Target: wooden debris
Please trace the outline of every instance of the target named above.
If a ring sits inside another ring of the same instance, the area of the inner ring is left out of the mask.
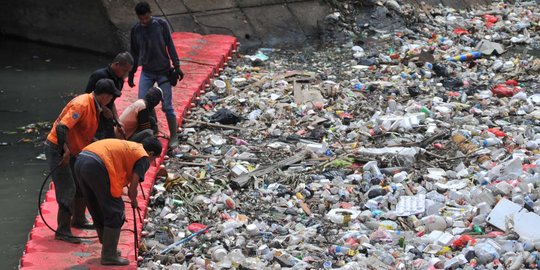
[[[241,131],[245,130],[244,128],[228,125],[224,125],[215,123],[211,123],[197,120],[188,119],[184,119],[185,122],[189,123],[205,125],[211,127],[221,128],[228,129],[240,130]]]
[[[246,174],[240,176],[232,180],[231,183],[233,185],[240,188],[245,186],[249,181],[253,177],[259,177],[268,174],[277,169],[281,169],[282,168],[296,163],[305,160],[311,156],[311,151],[305,150],[293,156],[275,163],[275,164],[263,168],[259,168],[253,171]]]

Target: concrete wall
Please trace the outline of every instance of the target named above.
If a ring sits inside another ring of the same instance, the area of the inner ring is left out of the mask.
[[[49,0],[45,1],[27,0],[13,0],[11,1],[2,1],[2,14],[0,17],[0,31],[5,34],[21,37],[32,40],[45,42],[92,50],[95,51],[108,53],[115,52],[123,46],[122,41],[114,34],[118,32],[117,27],[109,20],[103,3],[99,0],[80,0],[76,1],[64,0]]]
[[[149,2],[152,7],[153,15],[167,19],[170,23],[174,31],[181,31],[196,32],[206,34],[213,33],[233,35],[239,39],[243,47],[264,46],[272,46],[292,44],[300,44],[309,39],[317,37],[317,23],[330,12],[329,6],[323,5],[320,0],[154,0]],[[103,0],[112,22],[120,29],[125,30],[129,29],[136,19],[133,9],[137,1],[127,0]],[[127,39],[127,35],[122,38]]]
[[[301,44],[309,40],[318,38],[318,23],[330,12],[330,8],[317,0],[146,0],[151,4],[154,15],[168,20],[174,31],[186,31],[206,34],[213,33],[235,35],[242,44],[242,48],[265,46],[269,47]],[[136,20],[133,8],[139,0],[49,0],[45,1],[27,0],[14,0],[3,3],[6,11],[0,17],[0,31],[6,34],[18,36],[28,39],[92,50],[105,53],[114,54],[123,49],[127,49],[129,37],[129,30]],[[423,1],[432,5],[442,4],[460,8],[486,3],[491,0],[406,0],[414,4],[419,4]]]

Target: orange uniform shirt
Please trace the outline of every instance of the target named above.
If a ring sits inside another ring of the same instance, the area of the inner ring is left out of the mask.
[[[57,125],[60,123],[69,129],[67,141],[71,155],[73,156],[79,154],[83,148],[92,143],[98,126],[99,116],[99,112],[96,108],[96,102],[92,94],[82,94],[71,100],[65,107],[53,125],[52,129],[47,138],[51,143],[58,144],[56,129]]]
[[[116,139],[104,139],[93,143],[84,148],[83,151],[88,151],[93,153],[100,157],[104,164],[108,172],[110,183],[110,189],[112,197],[117,198],[121,197],[123,187],[127,185],[131,180],[135,164],[141,157],[148,157],[148,155],[141,144],[129,141]],[[139,177],[143,178],[144,174]]]

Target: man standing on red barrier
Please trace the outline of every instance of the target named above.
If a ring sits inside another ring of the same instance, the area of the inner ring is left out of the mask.
[[[81,243],[80,239],[73,237],[71,230],[72,217],[84,217],[84,207],[78,207],[73,203],[83,197],[73,178],[72,169],[74,165],[76,157],[84,147],[93,142],[98,125],[99,116],[102,107],[111,102],[114,97],[120,96],[120,92],[115,86],[113,81],[109,79],[102,79],[97,82],[93,93],[80,95],[71,100],[62,111],[60,115],[54,123],[45,143],[45,153],[48,164],[52,174],[58,207],[58,213],[57,218],[58,226],[55,235],[55,239],[75,243]]]
[[[133,63],[133,58],[129,52],[122,52],[117,54],[112,63],[106,67],[94,71],[91,75],[85,90],[86,93],[91,93],[100,79],[111,79],[118,90],[122,91],[124,80],[132,69]],[[118,115],[115,104],[113,99],[111,102],[102,108],[103,110],[99,121],[98,130],[95,137],[98,139],[115,138],[115,131],[114,127],[118,119]]]
[[[177,131],[177,122],[175,113],[172,103],[172,86],[175,86],[177,82],[183,78],[183,73],[180,67],[180,63],[172,38],[168,24],[163,19],[152,17],[150,6],[147,2],[140,2],[135,6],[135,11],[139,20],[132,28],[130,36],[131,44],[131,53],[134,59],[134,64],[132,70],[129,75],[128,81],[129,87],[134,87],[134,76],[140,64],[142,67],[139,83],[138,99],[143,99],[150,88],[156,83],[163,91],[163,96],[162,109],[166,116],[168,127],[170,132],[169,149],[173,149],[178,146]],[[175,68],[171,68],[171,61],[173,66]]]

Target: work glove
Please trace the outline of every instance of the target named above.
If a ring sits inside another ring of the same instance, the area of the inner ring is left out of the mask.
[[[178,73],[179,79],[180,82],[183,79],[184,75],[183,71],[180,68],[180,66],[175,66],[174,70],[177,75]]]
[[[128,79],[128,84],[131,88],[135,87],[134,80],[134,73],[130,73]]]

